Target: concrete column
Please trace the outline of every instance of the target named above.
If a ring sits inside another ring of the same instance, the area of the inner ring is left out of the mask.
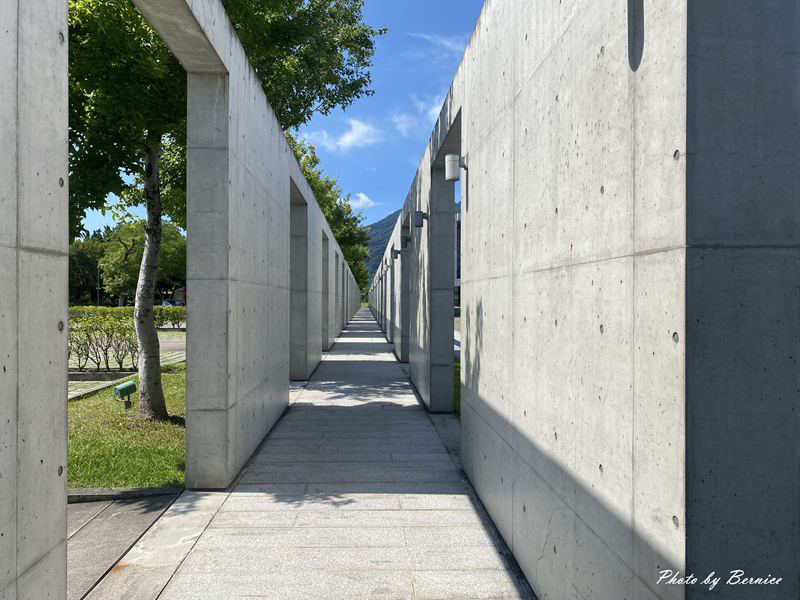
[[[394,256],[394,245],[390,249],[390,264],[388,277],[389,281],[389,314],[387,326],[387,338],[390,343],[394,343],[395,336],[394,335],[395,324],[397,319],[396,310],[396,292],[395,288],[396,282],[395,272],[396,260]]]
[[[290,378],[294,380],[306,380],[314,366],[309,363],[309,299],[308,206],[292,181],[290,188]]]
[[[337,252],[335,255],[335,337],[338,336],[341,331],[341,327],[340,318],[342,301],[341,296],[341,258]]]
[[[187,238],[187,444],[186,477],[187,488],[224,487],[233,476],[235,466],[229,451],[230,385],[229,343],[230,257],[229,231],[230,227],[229,175],[230,167],[229,132],[229,82],[227,74],[190,74],[188,76],[187,223],[190,234]]]
[[[330,253],[330,243],[328,238],[323,232],[322,237],[323,241],[322,246],[322,314],[321,322],[322,330],[322,350],[326,351],[331,347],[330,328],[329,320],[330,318],[330,263],[329,257]]]
[[[401,251],[399,262],[400,277],[398,311],[398,321],[396,326],[395,351],[398,357],[401,362],[408,362],[409,344],[409,276],[410,272],[409,257],[409,249],[405,244]]]
[[[443,170],[434,169],[432,175],[429,219],[426,228],[428,251],[429,287],[428,293],[429,353],[428,357],[430,366],[430,397],[424,399],[431,412],[451,412],[453,407],[453,339],[454,299],[454,266],[453,262],[454,244],[453,228],[454,214],[454,184],[445,181]]]
[[[751,0],[732,3],[688,2],[686,121],[686,211],[685,294],[686,564],[696,573],[742,569],[751,576],[773,574],[784,582],[770,590],[742,591],[731,585],[720,591],[720,598],[800,598],[800,425],[800,379],[797,360],[800,349],[800,87],[796,84],[800,65],[800,13],[796,2],[780,2],[768,9],[760,2]],[[706,597],[701,588],[687,586],[687,598]]]
[[[347,317],[347,288],[348,278],[347,280],[348,272],[346,266],[346,262],[343,257],[342,281],[341,284],[342,287],[343,297],[341,308],[341,329],[343,330],[346,326],[348,320]]]
[[[67,275],[68,172],[67,151],[67,6],[62,0],[6,0],[0,4],[0,80],[4,88],[0,101],[0,282],[0,598],[49,598],[57,600],[66,598],[66,517]]]

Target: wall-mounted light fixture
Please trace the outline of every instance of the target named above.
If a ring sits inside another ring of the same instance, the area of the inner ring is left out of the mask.
[[[461,156],[457,154],[449,154],[445,156],[445,180],[448,182],[454,182],[460,180],[460,168],[467,170],[466,160]]]
[[[424,221],[429,219],[429,215],[423,211],[415,211],[414,216],[414,226],[417,228],[422,228],[424,225]]]

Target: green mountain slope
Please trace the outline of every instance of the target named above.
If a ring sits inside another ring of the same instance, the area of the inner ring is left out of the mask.
[[[379,221],[367,226],[369,232],[370,240],[369,244],[370,256],[367,260],[367,266],[369,274],[369,281],[371,282],[386,248],[388,242],[401,210],[397,210]],[[456,213],[460,213],[460,203],[456,203],[455,208]]]
[[[369,245],[370,256],[367,260],[367,266],[369,274],[370,283],[377,269],[401,210],[397,210],[386,217],[377,222],[367,226],[370,238]]]

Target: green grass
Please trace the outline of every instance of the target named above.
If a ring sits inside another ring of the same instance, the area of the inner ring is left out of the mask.
[[[169,422],[137,420],[138,396],[132,397],[133,407],[126,411],[123,404],[113,398],[113,387],[68,403],[68,487],[73,488],[86,488],[183,486],[185,453],[185,399],[186,379],[185,364],[163,367],[163,384],[168,413],[176,418]]]
[[[164,330],[162,329],[157,332],[160,342],[169,341],[178,341],[185,340],[186,336],[186,331],[172,329]]]
[[[460,420],[460,403],[461,397],[460,382],[460,359],[455,358],[454,361],[454,368],[453,372],[454,376],[454,412],[457,418]]]

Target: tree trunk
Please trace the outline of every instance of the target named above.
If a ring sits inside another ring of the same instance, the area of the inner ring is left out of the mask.
[[[152,135],[145,148],[146,160],[146,177],[144,191],[147,213],[144,250],[137,284],[134,313],[139,353],[140,402],[138,416],[143,419],[168,419],[161,379],[160,356],[160,346],[154,322],[154,297],[162,234],[160,184],[160,168],[161,135]]]

